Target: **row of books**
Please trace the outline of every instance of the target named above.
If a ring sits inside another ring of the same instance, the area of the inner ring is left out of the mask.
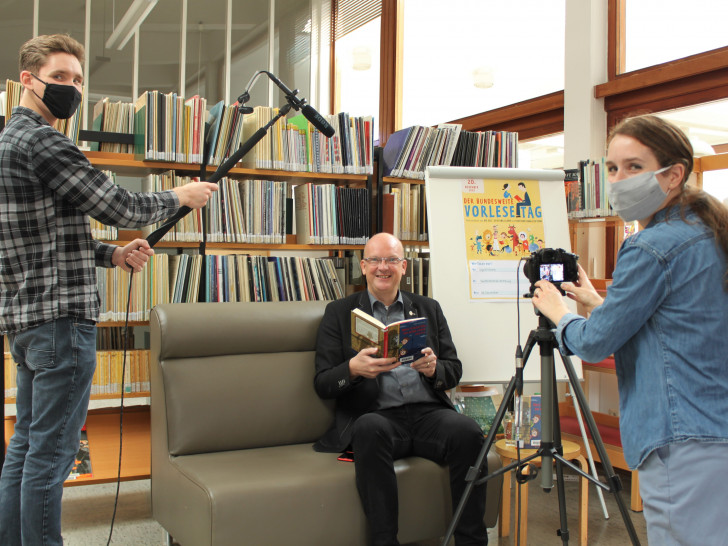
[[[90,151],[121,153],[134,153],[146,160],[189,163],[202,163],[205,143],[209,138],[210,153],[206,163],[218,166],[229,157],[259,129],[265,126],[279,112],[278,108],[256,106],[252,114],[244,115],[240,113],[237,102],[226,106],[222,100],[214,105],[208,113],[206,99],[197,95],[187,99],[175,93],[164,93],[155,90],[143,92],[134,103],[114,102],[105,97],[94,106],[91,125],[94,131],[108,132],[135,135],[135,144],[105,143],[91,142]],[[248,168],[341,174],[373,174],[373,120],[372,116],[352,117],[343,112],[338,114],[323,116],[335,130],[334,136],[328,139],[301,114],[288,118],[282,117],[271,127],[263,138],[240,162],[240,166]],[[6,80],[5,111],[6,121],[10,118],[12,109],[19,104],[23,88],[20,83]],[[58,120],[56,128],[77,142],[80,127],[81,109],[68,120]],[[210,119],[209,136],[205,131],[205,123]]]
[[[432,286],[430,270],[430,257],[429,252],[423,252],[419,250],[406,249],[405,254],[408,264],[406,269],[400,281],[400,289],[406,291],[421,295],[432,297]]]
[[[260,106],[254,107],[253,113],[245,115],[241,113],[237,102],[226,106],[222,100],[206,112],[206,99],[197,96],[186,100],[175,93],[166,94],[155,91],[145,91],[134,104],[135,153],[146,159],[195,163],[201,163],[206,142],[210,153],[205,159],[209,165],[219,165],[227,159],[257,131],[270,123],[279,112],[279,108]],[[239,165],[247,168],[345,174],[371,174],[373,170],[373,118],[369,117],[352,117],[343,113],[323,116],[335,129],[335,135],[329,139],[324,136],[301,114],[289,118],[281,117],[267,131],[262,139],[241,160]],[[111,109],[97,105],[101,120],[95,115],[94,126],[102,126]],[[209,135],[205,129],[209,120]]]
[[[134,119],[135,104],[119,101],[111,102],[108,97],[96,103],[93,110],[92,117],[92,130],[97,131],[134,135]],[[115,153],[134,153],[134,144],[106,143],[92,142],[90,145],[90,151],[97,151]]]
[[[518,166],[518,132],[485,130],[487,131],[461,131],[456,150],[451,163],[452,166],[492,167],[513,168]]]
[[[291,182],[222,178],[219,182],[219,190],[213,194],[205,208],[191,211],[163,237],[162,241],[191,242],[202,242],[203,226],[206,226],[206,241],[213,242],[280,244],[286,243],[286,234],[296,233],[298,244],[365,244],[370,234],[369,194],[367,189],[326,184],[305,183],[295,186]],[[144,191],[164,191],[189,183],[192,178],[176,175],[173,170],[162,173],[148,175],[143,182]],[[146,237],[161,224],[157,224],[142,229],[142,235]]]
[[[118,227],[108,226],[90,217],[90,224],[92,237],[96,239],[109,241],[118,239]],[[112,171],[104,170],[103,173],[113,181],[116,183],[116,174]]]
[[[442,124],[435,127],[415,126],[398,131],[390,136],[383,151],[384,176],[404,178],[416,178],[423,179],[425,166],[450,165],[454,154],[462,126],[458,124]]]
[[[126,320],[127,304],[129,313],[128,317],[130,321],[148,321],[150,317],[150,310],[156,305],[169,302],[169,254],[157,253],[152,256],[140,273],[136,273],[132,276],[118,267],[110,268],[97,267],[97,284],[100,300],[100,321],[122,321]]]
[[[337,270],[335,262],[327,258],[287,257],[232,254],[234,255],[210,255],[202,257],[201,266],[205,268],[208,281],[204,288],[204,302],[248,302],[334,300],[344,296],[344,269]],[[172,292],[173,302],[185,300],[174,299],[189,291],[184,288],[195,276],[186,274],[187,267],[181,262],[187,261],[181,258]],[[173,290],[181,284],[181,290]]]
[[[131,297],[129,293],[130,275],[117,268],[97,268],[97,280],[101,303],[100,321],[125,321],[129,301],[129,321],[148,321],[151,307],[164,303],[333,300],[344,296],[346,279],[343,262],[327,258],[265,256],[241,254],[218,255],[158,254],[152,257],[142,272],[132,277]]]
[[[517,167],[517,153],[518,133],[502,131],[463,131],[461,124],[442,124],[435,127],[415,126],[398,131],[390,136],[383,151],[384,176],[399,178],[424,179],[425,169],[428,166]]]
[[[125,347],[131,349],[135,347],[135,332],[133,327],[127,328],[121,326],[108,326],[97,329],[97,342],[96,347],[97,351],[104,350],[119,350]]]
[[[124,353],[119,350],[97,350],[97,366],[92,380],[91,395],[106,395],[121,394],[123,385],[124,393],[140,393],[149,392],[150,385],[149,350],[129,350],[126,354],[126,373],[122,381],[122,372]],[[17,396],[16,365],[10,352],[5,351],[4,356],[4,398],[13,398]]]
[[[307,183],[295,186],[294,195],[296,239],[299,244],[365,244],[370,235],[370,225],[369,194],[366,188],[357,188],[340,186],[333,184],[317,184]]]
[[[204,127],[206,119],[206,99],[196,95],[187,100],[176,93],[165,94],[155,90],[143,92],[135,101],[134,110],[135,153],[146,159],[190,163],[201,163],[204,143]]]
[[[373,170],[373,121],[371,117],[352,117],[343,113],[323,116],[336,131],[331,138],[327,138],[301,114],[288,118],[282,117],[271,126],[262,139],[240,160],[240,165],[247,168],[342,174],[371,174]],[[219,165],[229,157],[257,131],[270,123],[280,111],[277,107],[254,106],[253,113],[246,115],[240,113],[237,103],[226,106],[220,101],[210,111],[211,128],[209,165]]]
[[[393,234],[401,240],[410,241],[428,241],[427,216],[427,210],[425,188],[422,184],[402,182],[400,183],[388,183],[383,186],[382,204],[383,208],[383,231]]]
[[[108,395],[121,394],[123,388],[125,394],[150,392],[149,350],[136,350],[126,351],[126,362],[124,378],[122,379],[124,352],[119,350],[104,351],[97,351],[97,367],[92,382],[91,395]]]
[[[19,106],[23,90],[24,89],[21,83],[8,79],[6,81],[6,90],[0,94],[0,102],[4,102],[4,108],[0,109],[4,113],[6,125],[12,115],[12,111],[15,107]],[[79,107],[72,117],[68,119],[61,119],[57,120],[55,127],[58,131],[64,134],[73,141],[77,142],[80,128],[81,118],[81,108]]]
[[[202,210],[194,210],[184,217],[163,237],[162,241],[191,242],[203,241],[203,226],[207,227],[206,241],[212,242],[285,244],[287,210],[291,208],[288,198],[291,192],[289,183],[281,181],[251,180],[242,180],[223,178],[218,182],[219,190],[213,193],[207,205]],[[166,191],[189,183],[192,179],[186,176],[179,176],[173,170],[162,173],[148,175],[143,182],[144,191]],[[159,223],[142,229],[142,235],[146,237],[162,223]]]
[[[605,157],[597,161],[587,160],[580,161],[577,169],[565,169],[565,189],[567,204],[567,211],[569,218],[585,218],[615,216],[611,208],[606,191],[608,182],[605,161]]]

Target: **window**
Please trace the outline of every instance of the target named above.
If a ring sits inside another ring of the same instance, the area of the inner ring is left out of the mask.
[[[377,118],[379,112],[381,1],[364,1],[340,0],[337,4],[335,28],[335,96],[334,113],[345,112],[352,116],[374,116],[374,141],[379,139]]]
[[[722,100],[693,106],[655,113],[659,116],[672,122],[683,130],[689,138],[693,147],[695,156],[699,157],[727,151],[725,147],[728,143],[728,100]]]
[[[625,49],[624,53],[625,73],[715,49],[728,45],[728,36],[725,29],[725,22],[728,15],[728,4],[711,0],[693,0],[688,4],[681,0],[624,0]]]
[[[480,0],[404,0],[403,101],[402,126],[431,125],[498,108],[561,90],[564,86],[564,52],[565,0],[514,0],[507,2],[484,2]]]
[[[517,167],[527,169],[560,169],[564,167],[564,134],[560,133],[526,141],[519,141],[518,146],[518,157],[519,163]]]
[[[657,115],[672,122],[681,128],[689,138],[693,147],[695,157],[697,158],[724,152],[728,149],[728,99],[674,110],[656,113]],[[704,190],[728,205],[728,169],[707,170],[702,173],[702,186]]]

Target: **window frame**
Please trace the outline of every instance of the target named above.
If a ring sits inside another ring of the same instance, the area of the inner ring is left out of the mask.
[[[595,87],[595,98],[603,98],[607,119],[607,127],[611,128],[624,118],[639,113],[644,114],[685,107],[728,98],[728,46],[716,49],[633,71],[625,72],[625,31],[626,19],[625,0],[608,0],[607,36],[608,42],[608,81]]]
[[[639,113],[649,113],[695,105],[728,98],[728,46],[631,72],[624,73],[625,23],[625,0],[607,0],[607,82],[594,86],[594,98],[604,100],[608,130],[625,117]],[[564,90],[451,121],[462,124],[465,131],[490,130],[519,131],[519,138],[525,140],[546,136],[564,131]],[[402,104],[402,40],[403,0],[382,0],[379,145],[383,146],[390,135],[400,128]],[[332,98],[335,91],[332,69]],[[332,42],[332,60],[335,55]]]

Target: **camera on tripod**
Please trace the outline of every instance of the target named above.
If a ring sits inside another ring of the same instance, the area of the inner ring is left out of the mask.
[[[547,280],[554,284],[563,295],[564,291],[560,288],[563,282],[576,282],[578,279],[577,255],[566,251],[560,248],[557,249],[545,248],[532,253],[530,257],[525,261],[523,269],[525,275],[531,283],[529,293],[524,297],[532,297],[535,289],[535,283],[541,280]]]

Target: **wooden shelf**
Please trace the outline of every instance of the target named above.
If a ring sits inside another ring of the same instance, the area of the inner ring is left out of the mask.
[[[106,410],[102,412],[90,413],[86,422],[93,477],[66,481],[65,486],[71,486],[115,482],[118,474],[119,448],[119,410]],[[150,478],[150,413],[148,407],[125,408],[123,419],[123,434],[121,480],[126,481]],[[5,418],[5,444],[9,441],[14,429],[15,418]]]
[[[121,395],[119,392],[114,394],[92,394],[89,400],[120,400]],[[124,396],[125,399],[134,398],[149,398],[150,394],[149,392],[136,392],[132,393],[125,393]],[[5,397],[5,404],[16,404],[16,398],[14,397]],[[149,350],[147,349],[141,349],[144,350]]]
[[[96,324],[97,327],[122,327],[126,326],[125,321],[101,321]],[[128,324],[129,327],[142,326],[148,326],[150,322],[146,321],[129,321]]]
[[[413,184],[424,185],[426,180],[422,179],[401,178],[393,177],[382,177],[382,182],[386,184],[387,183],[408,183]]]
[[[200,164],[196,164],[160,161],[140,160],[133,154],[85,151],[84,153],[93,166],[100,168],[110,168],[119,174],[136,176],[171,170],[200,173]],[[235,175],[262,178],[283,179],[300,183],[318,180],[328,180],[345,181],[353,183],[365,183],[370,175],[364,174],[349,174],[305,172],[265,169],[255,169],[235,167],[229,170],[229,175]],[[209,165],[205,171],[213,174],[219,166]]]
[[[296,235],[286,235],[286,243],[275,244],[265,243],[240,243],[218,242],[205,242],[205,250],[238,250],[242,251],[259,250],[291,250],[306,251],[329,250],[358,250],[362,249],[364,245],[328,244],[300,244],[296,243]],[[103,242],[118,245],[124,245],[137,238],[143,238],[140,231],[128,230],[120,230],[118,240],[103,240]],[[199,249],[202,243],[197,242],[159,241],[154,248],[165,248],[169,249],[184,248]]]

